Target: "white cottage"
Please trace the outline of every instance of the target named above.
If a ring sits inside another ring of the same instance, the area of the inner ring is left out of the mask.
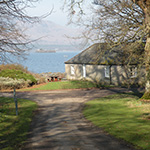
[[[93,81],[99,83],[104,84],[125,85],[139,83],[137,84],[142,84],[144,81],[145,76],[144,75],[144,69],[139,71],[138,67],[137,66],[137,61],[133,60],[131,61],[129,65],[125,56],[122,51],[113,50],[109,51],[106,49],[108,49],[106,44],[102,43],[97,43],[89,47],[77,55],[66,62],[65,61],[65,66],[66,78],[72,80],[80,80],[84,79]]]

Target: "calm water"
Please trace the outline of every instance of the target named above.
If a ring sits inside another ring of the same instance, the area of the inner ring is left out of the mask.
[[[64,62],[68,60],[79,53],[80,52],[58,52],[54,53],[31,53],[28,55],[26,60],[21,62],[17,62],[28,68],[28,70],[34,72],[34,73],[51,72],[63,72],[61,73],[65,72],[65,66]]]

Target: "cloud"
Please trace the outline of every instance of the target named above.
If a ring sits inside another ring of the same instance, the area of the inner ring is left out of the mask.
[[[53,12],[45,19],[48,20],[49,20],[61,25],[64,25],[64,27],[67,23],[67,13],[66,13],[61,10],[62,4],[63,6],[63,1],[57,0],[54,1],[50,0],[44,0],[40,1],[36,3],[34,3],[35,6],[31,8],[29,8],[26,10],[29,15],[34,16],[39,16],[50,13],[53,8]]]

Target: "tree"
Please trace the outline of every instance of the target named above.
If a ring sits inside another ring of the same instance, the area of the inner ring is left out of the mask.
[[[146,77],[147,81],[146,88],[146,93],[150,93],[150,1],[148,0],[97,0],[93,0],[92,7],[93,16],[89,15],[88,19],[82,6],[88,3],[84,0],[68,0],[67,3],[68,3],[70,16],[72,22],[80,25],[85,26],[86,30],[81,37],[84,37],[95,42],[106,42],[112,47],[120,45],[126,50],[123,52],[130,54],[128,58],[129,63],[134,54],[140,54],[138,58],[140,63],[144,63],[146,67]],[[145,46],[144,50],[140,49],[141,45]],[[75,10],[76,14],[70,12],[74,12]]]
[[[150,99],[150,1],[148,0],[133,0],[133,2],[139,6],[142,10],[144,14],[144,22],[143,20],[145,35],[146,33],[146,38],[145,53],[145,57],[146,73],[147,80],[146,87],[146,91],[143,97],[143,98],[147,98]]]
[[[26,8],[33,6],[33,3],[39,1],[37,0],[0,0],[0,63],[3,63],[10,60],[9,58],[10,54],[19,57],[24,56],[25,51],[29,49],[28,44],[32,41],[27,40],[27,38],[25,34],[24,35],[23,30],[20,26],[19,28],[19,23],[23,22],[21,23],[27,22],[32,23],[40,20],[39,19],[38,17],[32,17],[28,16],[26,12]]]
[[[84,11],[81,6],[81,3],[77,14],[77,10],[76,12],[76,16],[79,18],[75,18],[75,14],[70,13],[70,17],[72,22],[78,25],[83,26],[84,26],[86,30],[83,34],[85,35],[82,37],[86,37],[90,40],[96,42],[105,42],[116,45],[122,43],[133,42],[138,41],[138,43],[143,42],[145,38],[146,35],[143,29],[144,29],[143,21],[144,19],[144,14],[140,7],[134,3],[130,0],[120,0],[122,1],[116,0],[104,0],[106,1],[100,0],[94,0],[93,4],[98,6],[92,8],[93,15],[88,17],[85,17]],[[77,6],[75,5],[79,5],[79,3],[83,2],[83,0],[78,2],[74,0],[70,5],[71,9],[69,9],[70,12],[74,12]],[[78,20],[73,20],[76,19]]]

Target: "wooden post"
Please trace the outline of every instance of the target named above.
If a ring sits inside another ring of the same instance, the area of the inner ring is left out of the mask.
[[[16,91],[14,87],[14,99],[16,111],[16,116],[18,116],[18,107],[16,95]]]

